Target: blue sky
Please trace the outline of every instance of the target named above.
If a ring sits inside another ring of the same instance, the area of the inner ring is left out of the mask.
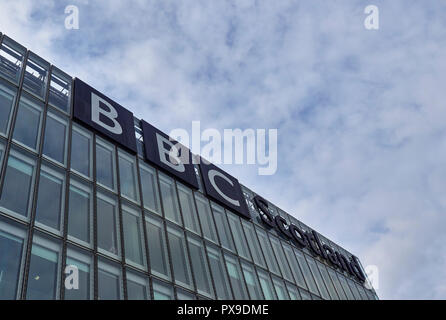
[[[324,1],[320,0],[290,1],[199,1],[117,1],[64,1],[0,0],[0,30],[73,76],[77,76],[164,131],[180,128],[190,129],[191,121],[200,120],[203,128],[278,128],[278,172],[272,176],[258,176],[254,166],[230,166],[224,167],[244,184],[315,229],[359,256],[364,265],[378,265],[380,272],[379,297],[387,299],[446,299],[446,213],[446,127],[445,84],[446,76],[446,2],[433,0],[417,1]],[[380,30],[371,31],[364,28],[364,8],[371,3],[380,8]],[[69,4],[78,5],[80,12],[80,30],[64,29],[64,7]]]

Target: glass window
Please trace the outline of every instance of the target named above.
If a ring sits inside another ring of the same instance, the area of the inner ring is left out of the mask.
[[[127,294],[128,300],[150,300],[150,291],[148,286],[149,282],[147,277],[143,275],[137,274],[134,272],[130,272],[128,271],[126,275],[127,281]]]
[[[254,263],[258,265],[266,268],[265,260],[264,259],[260,246],[259,242],[255,233],[254,227],[251,223],[243,221],[242,220],[243,229],[244,229],[247,240],[253,259]]]
[[[343,289],[345,294],[346,294],[348,300],[355,300],[355,297],[354,297],[350,288],[345,277],[342,275],[338,273],[337,274],[338,278]]]
[[[21,95],[20,101],[13,135],[13,139],[18,142],[30,148],[35,151],[37,150],[38,146],[41,128],[43,107],[43,103],[37,101],[31,98],[24,94]]]
[[[155,213],[160,214],[159,194],[156,176],[156,173],[154,169],[145,165],[140,162],[139,168],[140,170],[140,176],[142,189],[143,203],[145,208]]]
[[[294,286],[288,283],[286,283],[287,290],[291,300],[301,300],[300,294],[299,293],[297,287]]]
[[[101,259],[98,263],[98,300],[118,300],[123,299],[122,286],[122,274],[120,266],[118,264],[107,262]]]
[[[160,281],[153,280],[152,285],[153,283],[154,299],[155,300],[172,300],[173,298],[173,292],[172,287]]]
[[[33,53],[31,52],[28,58],[24,76],[23,87],[40,98],[44,99],[45,97],[46,88],[48,77],[49,63],[48,63]]]
[[[336,274],[336,271],[328,267],[327,270],[330,277],[336,289],[337,293],[341,300],[346,300],[347,298],[347,296],[346,296],[339,280]]]
[[[260,282],[263,293],[266,300],[277,300],[276,296],[275,291],[273,288],[271,280],[268,274],[265,272],[259,269],[257,269]]]
[[[248,296],[239,264],[236,258],[232,256],[225,254],[225,258],[229,276],[234,294],[234,298],[237,300],[247,300]]]
[[[70,182],[68,212],[68,238],[71,240],[77,241],[87,246],[91,247],[92,239],[93,204],[92,189],[90,185],[79,181],[72,177]]]
[[[193,287],[191,274],[189,264],[189,259],[187,253],[187,249],[185,243],[184,233],[181,231],[173,228],[167,227],[168,235],[168,240],[171,252],[171,256],[172,262],[175,281],[176,283],[189,288]]]
[[[139,202],[139,192],[137,176],[136,171],[136,162],[135,158],[127,154],[120,150],[118,151],[119,158],[119,165],[120,183],[120,187],[121,195],[127,198],[136,202]]]
[[[107,143],[101,139],[97,138],[96,141],[96,174],[97,182],[103,186],[107,187],[113,190],[116,190],[115,180],[116,180],[115,150],[113,146]]]
[[[206,296],[213,297],[213,290],[210,275],[209,267],[207,262],[203,244],[200,239],[193,238],[189,236],[188,239],[189,250],[191,259],[192,269],[194,273],[197,290],[197,292]]]
[[[0,74],[4,77],[10,80],[16,84],[18,84],[20,78],[23,61],[26,50],[27,49],[5,36],[1,45],[0,50]]]
[[[357,288],[355,285],[355,284],[352,280],[347,278],[347,281],[350,288],[356,300],[361,300],[361,297]]]
[[[304,254],[300,251],[296,249],[295,248],[294,252],[305,279],[309,290],[313,293],[317,295],[319,295],[319,291],[318,290],[312,274],[305,259]]]
[[[362,300],[368,300],[368,298],[366,293],[363,287],[356,283],[355,282],[357,289],[358,290]]]
[[[126,205],[122,205],[123,226],[125,251],[126,262],[134,265],[145,270],[146,262],[145,250],[144,246],[141,212],[137,208],[128,206]]]
[[[67,250],[66,267],[72,266],[77,268],[78,272],[78,287],[69,287],[65,284],[64,289],[65,293],[64,296],[65,300],[89,300],[93,299],[93,283],[94,285],[93,276],[94,275],[93,268],[93,259],[92,255],[79,249],[70,246]],[[66,274],[65,276],[66,282],[70,274]]]
[[[275,254],[277,258],[278,264],[284,278],[289,281],[293,283],[293,278],[291,272],[291,270],[289,266],[286,258],[279,240],[272,236],[270,238],[272,247]]]
[[[98,251],[99,251],[105,254],[110,254],[115,258],[120,256],[119,235],[119,227],[118,206],[116,197],[112,195],[98,192],[97,197],[97,235]]]
[[[267,235],[265,231],[261,229],[256,227],[258,237],[268,266],[268,269],[272,272],[278,275],[280,275],[280,273],[278,265],[273,251],[270,243],[268,239]]]
[[[178,185],[178,190],[181,208],[185,226],[185,228],[200,235],[200,229],[198,223],[198,219],[196,214],[196,210],[192,191],[188,188],[180,184],[176,184]]]
[[[310,293],[304,290],[300,289],[299,288],[299,292],[302,298],[302,300],[312,300],[311,295]]]
[[[36,234],[34,236],[31,252],[27,289],[27,300],[52,300],[57,298],[58,292],[60,275],[59,270],[61,254],[60,253],[60,244]]]
[[[6,212],[12,215],[22,217],[28,217],[31,206],[31,202],[35,177],[35,159],[18,152],[18,151],[12,149],[8,158],[6,172],[4,178],[4,183],[0,201],[0,206],[4,208]]]
[[[296,284],[305,289],[307,289],[307,285],[306,284],[301,270],[299,266],[293,253],[293,249],[288,244],[282,243],[285,254],[291,268],[292,273],[296,282]]]
[[[39,186],[37,195],[36,220],[36,224],[46,226],[48,227],[57,233],[60,233],[62,229],[62,225],[65,199],[65,177],[64,172],[50,165],[42,164],[40,172]]]
[[[9,132],[10,124],[17,92],[17,89],[3,81],[4,80],[0,80],[0,135],[7,136]]]
[[[323,299],[328,300],[330,299],[330,297],[327,290],[320,273],[317,267],[315,260],[311,257],[307,256],[306,258],[307,258],[308,265],[313,275],[319,290]]]
[[[168,257],[166,245],[166,241],[165,234],[162,222],[158,219],[153,218],[146,215],[147,244],[148,246],[149,256],[151,268],[151,273],[165,278],[170,280],[170,270]]]
[[[215,285],[217,297],[219,299],[227,300],[232,299],[232,296],[228,278],[224,264],[223,257],[219,249],[212,247],[207,246],[207,251],[211,270],[213,278]]]
[[[54,67],[53,66],[51,77],[50,87],[49,94],[49,104],[67,113],[70,113],[70,101],[71,81],[71,77],[65,74],[61,71]]]
[[[1,276],[0,285],[0,300],[11,300],[18,299],[21,283],[21,272],[23,264],[26,232],[20,227],[16,226],[16,224],[6,219],[0,218],[0,250],[1,254],[0,265],[0,272]]]
[[[181,218],[180,216],[178,202],[174,181],[173,179],[162,174],[159,174],[159,178],[161,195],[165,218],[176,223],[181,225]]]
[[[217,238],[216,231],[210,207],[208,200],[198,193],[195,193],[196,204],[197,206],[197,210],[201,224],[203,235],[205,238],[217,244]]]
[[[213,203],[212,203],[211,207],[214,215],[215,222],[218,227],[218,232],[220,241],[222,246],[227,249],[232,251],[235,252],[235,249],[226,215],[223,208]]]
[[[316,261],[318,267],[325,284],[328,290],[330,296],[332,300],[339,300],[339,296],[337,295],[336,291],[325,266],[320,262],[318,261]]]
[[[192,293],[185,291],[186,290],[177,289],[177,299],[180,300],[195,300],[195,295]]]
[[[249,260],[251,260],[251,256],[249,252],[248,245],[247,245],[245,237],[242,230],[242,226],[239,217],[228,211],[226,211],[234,240],[237,250],[238,254],[243,257]]]
[[[273,276],[273,284],[279,301],[280,300],[289,300],[288,294],[283,281],[278,278]]]
[[[48,112],[46,119],[46,125],[44,141],[43,150],[43,154],[48,157],[64,165],[65,165],[66,161],[66,156],[67,134],[67,121],[60,117],[54,115]],[[79,150],[75,150],[75,152],[79,152]]]
[[[93,153],[92,134],[86,131],[75,125],[73,125],[72,130],[71,153],[71,169],[85,176],[90,178],[92,175],[92,157]]]
[[[0,138],[0,170],[1,172],[3,157],[5,150],[5,144],[3,140],[3,139]]]
[[[248,289],[248,290],[251,300],[263,300],[263,297],[258,279],[255,271],[253,266],[249,264],[242,262],[241,266]]]

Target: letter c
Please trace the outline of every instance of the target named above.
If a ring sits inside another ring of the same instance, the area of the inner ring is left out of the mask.
[[[208,173],[208,177],[212,186],[222,198],[233,205],[238,207],[240,206],[240,202],[229,197],[225,194],[223,192],[217,185],[215,181],[216,176],[220,177],[226,181],[229,185],[234,186],[233,182],[226,176],[218,171],[214,169],[210,169]]]

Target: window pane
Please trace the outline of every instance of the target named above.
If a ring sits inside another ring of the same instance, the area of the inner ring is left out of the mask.
[[[295,257],[292,249],[288,244],[282,243],[285,255],[290,265],[292,273],[296,282],[296,284],[305,289],[307,289],[307,286],[305,282],[304,277]]]
[[[42,165],[40,173],[39,186],[37,198],[36,218],[36,222],[49,227],[57,231],[61,231],[64,207],[64,198],[65,180],[64,173],[48,166]]]
[[[232,295],[230,289],[228,278],[224,264],[223,257],[218,249],[207,247],[208,256],[212,273],[213,278],[214,280],[217,293],[217,298],[226,300],[228,299],[232,299]]]
[[[154,300],[172,300],[173,298],[173,292],[172,287],[159,281],[153,280],[153,282]]]
[[[120,183],[120,187],[121,195],[126,197],[139,203],[139,190],[137,184],[136,167],[135,158],[125,154],[120,150],[119,153],[119,167]]]
[[[276,295],[272,285],[271,279],[267,273],[263,271],[258,269],[258,274],[263,293],[266,300],[274,300],[276,299]]]
[[[289,300],[288,294],[283,281],[278,278],[274,277],[273,278],[273,283],[277,296],[278,300]]]
[[[247,238],[247,242],[249,246],[251,253],[252,254],[254,263],[263,267],[266,267],[265,262],[260,246],[259,242],[255,233],[254,228],[252,224],[248,222],[242,221],[243,228],[245,232],[245,234]]]
[[[160,212],[160,208],[158,187],[157,183],[155,170],[144,165],[143,166],[140,161],[140,170],[143,200],[144,206],[147,209],[159,214]]]
[[[185,225],[185,228],[198,234],[200,234],[197,216],[196,215],[196,210],[194,202],[193,197],[192,191],[188,188],[179,184],[178,185],[178,190],[181,208]]]
[[[114,147],[105,143],[101,140],[97,139],[96,148],[96,168],[97,182],[115,191],[115,158]]]
[[[288,292],[289,295],[291,300],[301,300],[300,294],[299,293],[297,287],[293,286],[288,283],[286,285]]]
[[[195,280],[197,288],[198,293],[209,296],[213,296],[213,291],[210,277],[210,273],[205,254],[203,245],[200,240],[194,239],[188,237],[189,250],[191,259],[192,267],[195,276]]]
[[[336,289],[337,293],[341,300],[347,300],[347,296],[345,294],[341,284],[337,276],[336,275],[336,271],[330,268],[327,268],[330,278],[332,281]]]
[[[234,245],[230,231],[228,222],[223,208],[212,203],[211,207],[214,214],[215,222],[218,227],[218,232],[221,244],[223,247],[234,252],[235,252],[235,248]]]
[[[317,285],[321,294],[322,298],[323,298],[329,301],[330,297],[321,276],[316,264],[315,260],[311,257],[307,256],[307,261],[310,269],[313,275]]]
[[[111,254],[114,256],[120,256],[119,240],[118,242],[119,236],[118,207],[116,197],[110,195],[106,195],[102,193],[98,193],[97,198],[97,234],[98,248],[101,252]]]
[[[37,149],[39,138],[42,116],[43,104],[37,102],[32,99],[28,98],[24,95],[22,95],[19,105],[18,110],[16,122],[13,135],[14,140],[21,143],[26,146],[34,150],[38,150]]]
[[[28,300],[38,299],[41,300],[49,300],[56,299],[57,293],[58,274],[60,253],[60,246],[53,242],[43,238],[35,236],[32,247],[28,278],[27,297]]]
[[[87,177],[91,177],[92,141],[92,137],[91,133],[84,131],[73,125],[72,133],[71,152],[71,168]]]
[[[5,36],[5,37],[0,48],[0,73],[6,78],[17,84],[18,84],[21,72],[23,61],[24,55],[27,49],[23,47]]]
[[[19,279],[20,274],[24,247],[25,232],[23,229],[13,226],[11,222],[2,219],[0,222],[0,250],[1,254],[0,265],[0,273],[2,276],[0,282],[0,300],[12,300],[18,298],[18,290],[20,278]]]
[[[338,278],[345,293],[349,301],[350,300],[355,300],[355,297],[354,297],[350,288],[345,277],[342,275],[337,273]]]
[[[312,300],[310,293],[307,292],[307,291],[300,289],[299,290],[300,294],[302,298],[302,300]]]
[[[361,300],[361,297],[358,290],[355,285],[355,284],[351,279],[347,279],[348,284],[356,300]]]
[[[291,274],[291,271],[284,253],[280,243],[278,239],[272,236],[270,238],[272,247],[275,254],[276,255],[280,270],[281,270],[283,277],[287,280],[291,282],[293,282],[293,278]]]
[[[204,237],[212,242],[217,243],[216,231],[209,203],[207,199],[195,192],[196,206],[197,204],[197,211],[199,216]]]
[[[70,289],[65,286],[65,300],[88,300],[93,298],[92,290],[93,288],[93,262],[92,257],[90,254],[82,252],[80,250],[72,248],[68,248],[67,251],[66,266],[75,266],[78,270],[78,289],[74,288]],[[70,275],[66,275],[66,279]]]
[[[263,300],[263,297],[258,279],[253,266],[246,263],[242,263],[242,268],[244,276],[248,289],[248,290],[251,300]]]
[[[46,124],[44,143],[43,150],[43,154],[56,161],[62,164],[65,164],[66,136],[67,129],[67,125],[66,121],[59,118],[48,113],[47,115]],[[76,154],[80,150],[75,150]]]
[[[246,289],[241,272],[241,270],[237,260],[233,257],[225,254],[225,258],[229,276],[234,294],[234,298],[237,300],[244,300],[248,299],[248,295]]]
[[[187,287],[192,288],[192,282],[189,264],[189,260],[187,254],[184,236],[183,232],[172,228],[168,228],[168,239],[171,252],[171,256],[173,267],[175,282]]]
[[[68,227],[68,234],[71,239],[74,238],[80,240],[88,245],[91,243],[92,214],[93,210],[92,205],[92,195],[91,186],[88,186],[73,179],[70,183],[69,198]]]
[[[23,87],[34,94],[41,98],[44,98],[46,89],[47,80],[48,76],[49,64],[39,57],[32,53],[30,53],[28,58],[24,76]]]
[[[266,233],[262,229],[258,228],[256,228],[258,237],[268,266],[268,269],[272,272],[278,275],[280,275],[280,273],[278,265],[276,260],[270,243]]]
[[[12,150],[8,159],[3,188],[0,202],[0,206],[17,214],[24,217],[28,217],[28,213],[31,205],[31,199],[35,173],[35,160],[24,156],[14,150]]]
[[[312,274],[305,259],[304,255],[301,251],[297,250],[294,250],[294,252],[305,279],[309,290],[313,293],[317,295],[319,295],[319,291],[318,290]]]
[[[127,272],[127,292],[128,300],[148,300],[150,299],[150,295],[148,285],[148,278],[142,275],[138,275],[132,272]]]
[[[181,224],[181,220],[179,212],[178,202],[173,179],[161,174],[159,176],[160,183],[161,195],[164,211],[166,219],[170,220],[178,224]]]
[[[11,118],[17,91],[18,90],[2,81],[0,81],[0,134],[7,136],[9,131],[10,123]]]
[[[163,226],[161,221],[146,216],[147,243],[149,252],[149,256],[151,268],[151,272],[159,276],[163,276],[170,279],[170,271],[167,251],[166,246],[166,241]]]
[[[235,215],[228,211],[226,211],[234,240],[239,255],[249,260],[251,260],[251,258],[245,238],[242,229],[241,223],[239,218]]]
[[[121,284],[121,270],[119,266],[114,264],[103,262],[105,261],[99,261],[98,266],[98,300],[117,300],[122,299]]]
[[[186,291],[177,289],[177,299],[180,300],[195,300],[195,295],[191,293],[187,292]]]
[[[1,172],[2,166],[3,157],[5,150],[5,142],[4,144],[3,139],[0,139],[0,170]]]
[[[71,82],[71,78],[63,73],[57,69],[53,67],[51,78],[49,97],[49,102],[52,106],[56,107],[65,112],[69,114],[70,106],[70,98]]]
[[[125,251],[126,261],[129,263],[133,263],[145,269],[145,258],[143,243],[143,234],[141,222],[141,215],[139,210],[135,209],[125,206],[124,205],[122,209],[123,219],[123,225],[124,237]]]
[[[336,292],[336,291],[325,266],[321,263],[318,261],[316,261],[318,267],[324,282],[327,288],[332,300],[339,300],[339,298]]]

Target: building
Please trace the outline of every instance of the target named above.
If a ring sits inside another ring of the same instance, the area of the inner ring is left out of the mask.
[[[364,271],[358,260],[333,261],[337,257],[353,257],[350,253],[319,234],[311,240],[312,229],[241,185],[240,195],[247,201],[239,204],[243,209],[239,210],[218,200],[218,195],[213,195],[203,173],[225,174],[217,170],[192,163],[192,175],[177,178],[166,164],[149,161],[152,150],[144,147],[154,128],[117,106],[87,85],[63,72],[2,34],[0,46],[0,299],[328,299],[378,299],[373,289],[368,290],[360,277]],[[96,124],[87,122],[95,119],[91,108],[90,119],[82,119],[84,97],[92,105],[102,103],[119,109],[119,117],[125,112],[131,126],[118,126],[110,112],[108,122],[104,121],[106,111],[98,109]],[[97,127],[101,114],[104,125],[118,135],[130,131],[123,141]],[[71,266],[76,266],[78,274],[78,289],[67,279],[75,273]],[[299,240],[309,241],[306,246],[299,246]],[[324,245],[334,249],[318,251]],[[227,183],[239,185],[232,177]]]

